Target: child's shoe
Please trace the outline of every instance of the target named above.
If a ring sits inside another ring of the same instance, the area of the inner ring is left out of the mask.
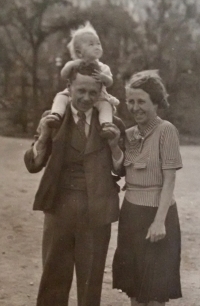
[[[108,129],[107,129],[110,125],[109,121],[108,123],[106,122],[107,123],[103,123],[101,126],[100,136],[103,138],[108,139],[113,139],[115,136],[115,134],[111,131]]]
[[[62,118],[59,114],[55,113],[51,113],[53,114],[49,114],[47,118],[48,119],[48,123],[47,123],[50,128],[54,128],[56,129],[60,127]]]

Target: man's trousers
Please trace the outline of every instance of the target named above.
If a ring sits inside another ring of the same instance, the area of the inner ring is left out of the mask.
[[[111,231],[111,226],[110,224],[99,227],[90,228],[88,224],[89,219],[88,216],[87,197],[86,192],[74,190],[62,190],[55,213],[46,213],[44,223],[43,246],[43,272],[40,285],[37,302],[37,306],[67,306],[73,276],[74,266],[76,270],[77,284],[78,306],[99,306],[100,302],[104,269],[105,263]]]

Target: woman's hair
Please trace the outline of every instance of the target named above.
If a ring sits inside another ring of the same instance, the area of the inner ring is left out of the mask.
[[[88,33],[96,36],[97,37],[99,36],[93,27],[90,23],[91,22],[87,21],[84,26],[79,26],[79,28],[75,30],[71,30],[71,40],[69,44],[68,43],[68,48],[70,52],[71,58],[73,59],[77,59],[78,57],[76,52],[79,47],[80,49],[81,39],[84,34],[88,34]]]
[[[132,76],[126,86],[126,89],[130,88],[137,89],[141,89],[148,93],[151,99],[152,103],[158,105],[159,108],[166,108],[169,106],[168,99],[168,95],[165,87],[163,83],[161,78],[158,73],[158,70],[146,70],[135,74]]]

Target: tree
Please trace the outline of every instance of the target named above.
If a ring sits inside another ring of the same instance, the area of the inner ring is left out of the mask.
[[[59,4],[65,7],[71,4],[65,0],[28,0],[24,1],[16,0],[11,0],[8,2],[2,2],[4,7],[4,17],[1,13],[1,25],[15,57],[19,60],[31,77],[32,89],[32,103],[34,110],[34,129],[37,124],[40,112],[40,108],[38,96],[38,79],[39,53],[41,46],[50,35],[57,30],[52,26],[55,21],[53,17],[49,20],[48,17],[50,13],[50,10],[56,9],[60,11]]]
[[[78,0],[74,1],[60,0],[12,0],[8,1],[0,0],[1,9],[0,14],[0,60],[2,64],[1,73],[7,82],[12,82],[12,90],[16,97],[21,89],[21,96],[25,97],[21,84],[26,84],[27,88],[25,92],[29,101],[30,87],[32,91],[32,104],[26,109],[34,108],[34,121],[36,125],[41,112],[41,105],[50,105],[55,87],[56,75],[58,80],[60,65],[55,72],[55,58],[59,57],[63,64],[71,58],[66,46],[70,39],[70,29],[74,28],[88,20],[92,23],[100,37],[103,46],[104,54],[102,60],[110,66],[114,77],[114,86],[108,91],[122,100],[118,111],[123,118],[128,119],[128,114],[126,110],[124,87],[126,80],[135,72],[145,69],[159,69],[169,92],[172,107],[167,116],[184,132],[189,132],[193,133],[200,128],[199,124],[200,108],[198,102],[200,84],[199,75],[200,71],[199,42],[200,32],[199,27],[200,19],[199,14],[200,6],[196,0],[107,0],[102,1],[92,0]],[[199,111],[193,114],[187,105],[191,105],[191,100],[194,108]],[[193,120],[188,124],[186,112],[192,116]],[[11,93],[5,87],[4,95]]]

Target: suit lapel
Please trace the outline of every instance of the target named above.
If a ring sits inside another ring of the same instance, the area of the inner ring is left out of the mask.
[[[64,140],[70,135],[70,131],[68,127],[67,129],[68,122],[69,124],[70,119],[72,116],[71,112],[70,105],[67,105],[66,112],[62,123],[58,131],[56,132],[58,133],[54,133],[52,139],[53,137],[53,142],[58,142],[58,141],[60,142]]]
[[[68,124],[70,121],[72,116],[70,106],[68,105],[66,109],[66,112],[61,126],[57,132],[56,134],[54,130],[54,133],[52,139],[53,144],[52,147],[52,155],[54,155],[54,159],[58,161],[58,163],[63,160],[65,150],[65,146],[67,142],[70,137],[70,130],[68,126]]]

